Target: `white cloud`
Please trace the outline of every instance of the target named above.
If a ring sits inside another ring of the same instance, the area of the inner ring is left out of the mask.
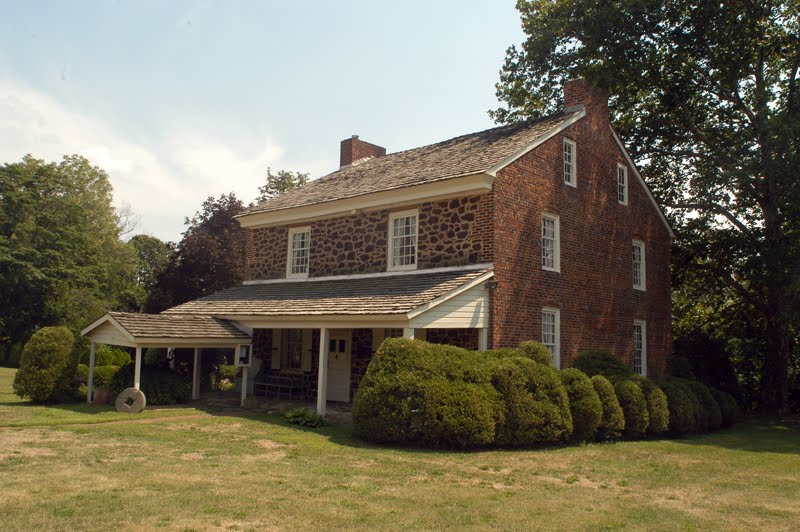
[[[79,153],[109,173],[117,204],[127,201],[141,218],[139,231],[153,234],[163,239],[177,240],[184,228],[182,219],[193,214],[207,196],[233,191],[246,203],[256,196],[258,186],[262,184],[267,165],[280,169],[284,149],[267,137],[259,139],[223,139],[197,131],[164,131],[154,137],[168,139],[149,146],[127,140],[121,127],[83,113],[74,112],[55,99],[39,90],[0,78],[0,156],[0,162],[15,162],[27,153],[46,160],[59,160],[64,154]],[[287,168],[303,168],[315,177],[332,168],[333,161],[311,161],[307,164]]]

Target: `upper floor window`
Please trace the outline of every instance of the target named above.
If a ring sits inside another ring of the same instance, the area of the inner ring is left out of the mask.
[[[632,249],[633,253],[632,260],[633,282],[633,286],[635,289],[644,290],[646,289],[646,276],[645,253],[645,245],[643,241],[634,240]]]
[[[542,343],[550,350],[554,367],[560,368],[560,309],[546,307],[542,309]]]
[[[646,375],[647,354],[646,329],[646,321],[636,320],[634,322],[633,347],[633,369],[636,374],[642,375]]]
[[[620,164],[617,165],[618,187],[618,200],[620,204],[627,205],[628,201],[628,175],[627,166]]]
[[[541,243],[542,265],[542,269],[559,272],[560,270],[560,248],[559,219],[557,215],[543,214],[542,217]]]
[[[310,227],[289,228],[288,244],[287,277],[303,278],[308,276],[310,253],[310,236],[311,232]]]
[[[563,144],[564,176],[564,182],[569,185],[573,186],[577,186],[576,177],[576,143],[573,141],[565,138]]]
[[[418,211],[405,211],[390,214],[389,223],[389,237],[388,248],[389,252],[388,263],[388,270],[405,270],[416,269],[417,261]]]

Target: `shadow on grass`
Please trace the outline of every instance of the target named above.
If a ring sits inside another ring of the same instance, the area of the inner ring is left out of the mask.
[[[748,418],[731,427],[715,432],[684,439],[679,441],[688,445],[721,447],[727,449],[759,453],[764,452],[786,454],[800,454],[800,416],[787,416],[778,418]]]

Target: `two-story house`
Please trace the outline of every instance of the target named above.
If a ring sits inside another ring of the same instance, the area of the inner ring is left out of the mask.
[[[247,279],[242,285],[166,310],[163,317],[203,316],[234,324],[251,335],[253,360],[247,390],[257,393],[287,393],[296,397],[317,398],[319,411],[324,412],[325,400],[350,402],[377,346],[388,336],[401,336],[477,349],[514,346],[525,340],[536,339],[550,347],[556,367],[566,367],[579,350],[608,348],[641,374],[661,372],[671,349],[669,247],[673,234],[663,214],[609,122],[607,96],[581,79],[565,85],[565,109],[555,115],[458,137],[442,142],[393,154],[355,136],[341,142],[341,169],[247,210],[237,218],[247,232]]]

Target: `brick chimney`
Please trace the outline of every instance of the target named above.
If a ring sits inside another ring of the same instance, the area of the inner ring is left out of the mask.
[[[357,135],[353,135],[351,138],[341,141],[340,154],[340,167],[344,167],[357,162],[363,159],[379,157],[386,155],[386,149],[382,147],[360,140]]]
[[[582,106],[586,109],[587,116],[597,120],[609,122],[608,96],[607,92],[584,79],[577,79],[566,82],[563,89],[564,95],[564,105],[566,111]]]

